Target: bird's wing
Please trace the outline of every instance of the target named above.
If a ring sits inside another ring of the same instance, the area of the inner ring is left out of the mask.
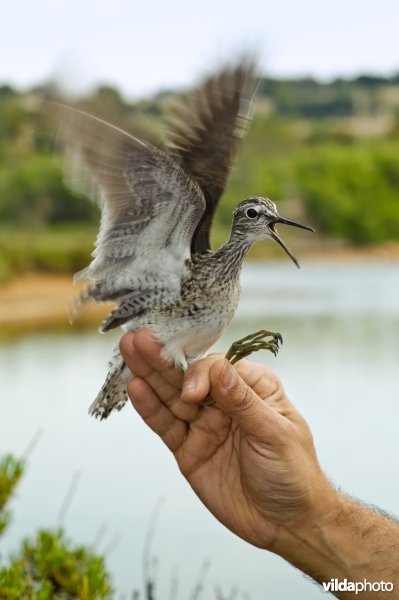
[[[77,279],[89,279],[96,288],[104,290],[103,296],[116,297],[119,290],[150,289],[156,286],[158,278],[169,279],[177,285],[185,268],[185,262],[190,256],[190,247],[192,236],[205,208],[205,201],[199,187],[172,158],[153,146],[97,118],[80,111],[66,107],[56,107],[56,113],[60,124],[58,137],[66,150],[69,177],[71,185],[86,193],[100,205],[102,211],[101,224],[92,261],[88,267],[77,275]]]
[[[213,217],[216,207],[225,187],[232,169],[239,141],[246,131],[251,112],[251,104],[257,85],[254,62],[250,59],[244,59],[233,67],[227,67],[205,80],[203,84],[188,95],[178,111],[175,120],[170,122],[167,143],[170,151],[175,159],[198,183],[204,194],[206,202],[206,209],[194,233],[191,248],[192,252],[199,252],[210,249],[209,235]]]

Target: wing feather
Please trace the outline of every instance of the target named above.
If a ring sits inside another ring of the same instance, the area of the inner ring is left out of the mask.
[[[174,159],[155,147],[95,117],[69,107],[58,107],[56,111],[60,125],[58,137],[66,151],[66,159],[69,184],[87,194],[100,205],[102,212],[100,228],[93,254],[94,259],[86,269],[77,275],[77,279],[86,278],[96,285],[106,282],[110,284],[101,287],[112,295],[119,289],[144,289],[153,287],[158,278],[169,279],[177,285],[185,268],[185,260],[190,257],[190,247],[193,234],[205,208],[205,200],[199,186]]]
[[[177,112],[177,118],[169,122],[168,145],[171,153],[185,171],[189,172],[196,180],[204,193],[206,208],[193,236],[191,247],[192,252],[201,252],[210,249],[209,235],[214,213],[227,182],[233,167],[239,141],[245,133],[251,116],[251,105],[257,84],[254,61],[249,58],[244,58],[237,65],[226,67],[206,80],[202,85],[187,96]]]

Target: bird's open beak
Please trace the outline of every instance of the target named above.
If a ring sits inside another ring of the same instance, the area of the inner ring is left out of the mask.
[[[277,231],[276,224],[279,223],[293,226],[307,230],[312,232],[316,232],[313,228],[278,216],[273,221],[269,223],[268,227],[272,237],[286,252],[290,257],[297,267],[300,268],[297,260],[288,247],[278,234]]]

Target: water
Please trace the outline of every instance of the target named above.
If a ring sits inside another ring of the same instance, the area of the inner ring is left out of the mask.
[[[175,572],[179,581],[179,600],[188,599],[205,559],[212,563],[206,577],[204,598],[211,599],[216,584],[226,593],[235,585],[253,600],[326,597],[320,590],[280,558],[251,547],[223,528],[204,508],[178,472],[174,460],[153,433],[147,429],[129,406],[103,424],[87,417],[87,407],[101,385],[113,338],[92,333],[84,334],[33,336],[0,346],[0,431],[1,449],[21,456],[38,430],[43,434],[30,456],[28,469],[12,503],[14,520],[2,541],[2,554],[17,547],[18,540],[41,526],[52,526],[60,523],[60,511],[70,486],[79,474],[78,488],[66,516],[61,519],[73,541],[87,543],[107,555],[109,569],[120,596],[139,586],[142,578],[142,551],[148,524],[159,497],[164,499],[155,533],[152,553],[159,557],[158,580],[159,598],[166,598]],[[399,514],[398,456],[399,302],[399,264],[304,264],[298,273],[289,263],[261,265],[251,264],[244,270],[242,301],[233,326],[216,347],[225,350],[232,340],[263,327],[281,331],[285,341],[278,358],[260,352],[255,360],[268,362],[280,375],[289,396],[311,425],[321,465],[333,481],[350,494]]]

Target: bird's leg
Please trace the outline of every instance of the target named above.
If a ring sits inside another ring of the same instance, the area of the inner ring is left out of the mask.
[[[281,334],[265,330],[261,330],[253,334],[251,334],[233,343],[226,355],[226,358],[233,364],[239,360],[248,356],[252,353],[262,349],[269,350],[276,356],[279,349],[279,345],[283,342]],[[268,341],[264,338],[271,338]]]

